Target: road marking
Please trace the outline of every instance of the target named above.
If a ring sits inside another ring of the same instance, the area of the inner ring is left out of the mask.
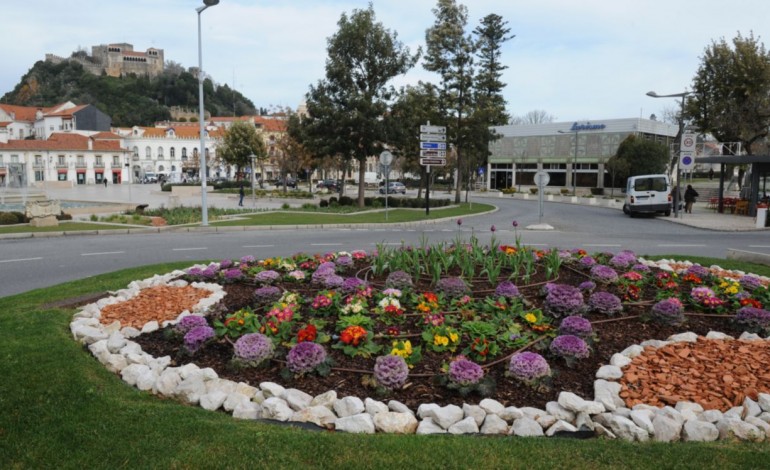
[[[207,250],[207,248],[205,247],[192,247],[190,248],[173,248],[172,251],[196,251]]]
[[[126,252],[124,251],[115,251],[113,252],[99,252],[85,253],[81,253],[81,256],[96,256],[100,255],[117,254],[123,254]]]
[[[590,247],[620,247],[623,245],[617,244],[586,244],[583,246]]]
[[[754,248],[770,248],[770,245],[749,245],[749,247]]]
[[[310,245],[313,246],[340,246],[344,244],[340,243],[314,243]]]
[[[379,245],[388,246],[388,245],[395,246],[400,246],[403,244],[400,242],[385,242],[381,243],[371,243],[371,245],[376,246],[381,246]]]
[[[708,245],[703,244],[659,244],[656,246],[661,247],[704,247]]]
[[[4,260],[0,260],[0,263],[21,262],[26,261],[39,260],[44,259],[41,257],[33,257],[35,258],[16,259]]]
[[[243,248],[266,248],[273,247],[276,245],[244,245]]]

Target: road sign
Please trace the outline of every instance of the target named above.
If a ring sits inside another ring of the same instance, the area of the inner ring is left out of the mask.
[[[420,142],[420,149],[437,150],[446,150],[446,143],[440,142]]]
[[[444,126],[422,125],[420,127],[420,132],[423,133],[427,133],[446,134],[446,127]]]
[[[534,180],[536,184],[538,187],[542,187],[547,186],[550,180],[550,175],[546,172],[541,170],[541,171],[536,172],[534,176]]]
[[[681,148],[681,152],[694,152],[696,149],[696,134],[692,133],[685,133],[682,135]]]
[[[392,163],[393,157],[392,153],[388,151],[383,151],[380,155],[379,160],[380,164],[387,167],[388,166]]]
[[[420,158],[420,165],[432,165],[445,166],[446,164],[446,159],[444,158]]]
[[[423,157],[436,157],[445,158],[446,156],[446,150],[420,150],[420,156]]]
[[[446,135],[444,134],[430,133],[424,133],[420,134],[420,141],[444,142],[446,141]]]
[[[682,170],[691,170],[694,166],[694,161],[693,154],[688,152],[684,152],[680,154],[679,168]]]

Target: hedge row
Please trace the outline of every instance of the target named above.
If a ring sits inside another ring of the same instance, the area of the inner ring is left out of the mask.
[[[425,198],[410,198],[388,197],[388,207],[395,208],[425,208]],[[322,208],[328,207],[349,206],[356,206],[358,202],[357,198],[353,198],[348,196],[343,196],[339,197],[333,196],[326,200],[322,199],[318,206]],[[378,197],[364,197],[364,203],[365,207],[376,208],[380,208],[385,207],[385,196]],[[430,207],[444,207],[453,204],[449,199],[430,199]]]

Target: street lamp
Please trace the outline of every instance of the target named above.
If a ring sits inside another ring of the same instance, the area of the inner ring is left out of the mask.
[[[257,156],[253,154],[251,154],[247,157],[251,160],[251,186],[252,192],[253,208],[256,209],[255,194],[255,160]]]
[[[681,108],[679,118],[678,133],[675,139],[679,142],[679,153],[681,153],[681,139],[684,129],[684,109],[686,96],[695,93],[691,91],[687,91],[679,93],[663,95],[659,95],[654,91],[648,91],[645,95],[655,98],[681,98]],[[679,157],[677,161],[676,178],[677,182],[674,205],[674,213],[676,218],[680,217],[679,208],[679,204],[681,199],[680,180]]]
[[[204,101],[203,82],[202,53],[201,30],[201,13],[210,6],[214,6],[218,4],[220,0],[203,0],[204,5],[195,9],[198,15],[198,59],[199,65],[198,70],[199,92],[199,122],[200,144],[200,166],[201,178],[202,226],[207,226],[208,222],[207,199],[206,162],[204,132]]]
[[[575,136],[574,154],[572,168],[571,172],[572,182],[572,192],[573,196],[576,196],[576,166],[577,162],[578,142],[578,134],[579,130],[576,125],[573,131],[568,131],[558,130],[559,133],[566,134],[570,134],[574,132]]]

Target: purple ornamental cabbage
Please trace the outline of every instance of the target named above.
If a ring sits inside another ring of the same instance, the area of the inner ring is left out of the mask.
[[[197,266],[194,266],[186,270],[186,275],[191,277],[195,279],[202,277],[202,268],[201,268]]]
[[[592,267],[597,264],[597,262],[593,257],[589,256],[583,256],[585,257],[581,258],[579,262],[581,266],[588,268]]]
[[[640,273],[647,273],[651,271],[650,267],[644,264],[638,263],[639,264],[634,264],[631,269],[631,270],[636,271]]]
[[[590,353],[589,347],[585,341],[577,336],[573,335],[561,335],[553,339],[549,348],[552,353],[558,356],[569,360],[580,359],[584,359],[589,357]]]
[[[232,267],[233,267],[234,264],[232,260],[227,259],[225,260],[220,261],[219,266],[220,270],[228,269]]]
[[[677,298],[669,298],[660,301],[653,305],[651,312],[653,318],[664,323],[676,325],[683,323],[686,320],[683,312],[683,303]]]
[[[247,265],[251,265],[256,263],[256,259],[253,255],[247,255],[240,258],[240,263],[243,264]]]
[[[515,298],[520,296],[520,292],[516,285],[512,282],[507,280],[501,282],[497,287],[495,291],[495,296],[500,297],[504,297],[510,299]]]
[[[525,351],[513,355],[510,360],[508,370],[513,377],[527,383],[532,383],[550,375],[551,371],[548,363],[544,357],[537,353]]]
[[[207,319],[204,317],[196,315],[189,315],[182,318],[175,326],[175,331],[179,334],[184,335],[194,328],[200,326],[207,326],[208,324]]]
[[[623,250],[618,253],[612,257],[609,261],[610,265],[620,268],[627,268],[637,262],[637,258],[635,254],[631,251],[627,250]]]
[[[564,318],[561,322],[559,328],[559,333],[562,335],[573,335],[584,339],[592,336],[593,332],[592,325],[590,321],[583,317],[578,315],[574,315]]]
[[[753,291],[757,289],[762,287],[761,281],[757,276],[747,275],[742,277],[739,281],[740,285],[742,286],[744,290],[749,291]]]
[[[204,344],[215,336],[215,330],[211,327],[207,325],[199,326],[193,328],[186,333],[184,337],[184,348],[191,354],[193,354],[199,350]]]
[[[685,274],[691,274],[696,276],[702,279],[706,278],[710,275],[710,271],[706,268],[698,264],[693,264],[685,270]]]
[[[600,291],[594,293],[590,296],[588,304],[590,309],[604,315],[613,316],[623,311],[623,306],[621,300],[614,294],[607,292]]]
[[[280,278],[280,274],[274,270],[265,270],[257,273],[254,277],[255,281],[261,284],[271,284],[275,282]]]
[[[344,279],[342,284],[340,287],[340,291],[345,294],[350,294],[355,292],[361,287],[366,287],[367,283],[363,280],[358,278],[353,277],[349,277]]]
[[[582,313],[585,308],[583,296],[582,292],[575,287],[564,284],[548,284],[547,289],[548,293],[544,304],[545,310],[548,314],[557,318]]]
[[[338,288],[342,286],[344,281],[342,277],[335,274],[329,274],[322,278],[323,286],[327,289],[334,289]]]
[[[581,291],[589,292],[589,293],[593,291],[596,287],[596,284],[592,281],[585,281],[581,283],[580,283],[578,287]]]
[[[407,363],[403,357],[395,355],[386,355],[377,358],[374,368],[374,376],[378,383],[382,386],[389,389],[396,389],[402,387],[407,380],[409,371]]]
[[[590,275],[595,279],[600,282],[605,283],[612,283],[617,281],[618,277],[617,272],[612,268],[608,266],[604,265],[596,265],[591,268]]]
[[[735,322],[745,327],[747,331],[754,333],[763,334],[770,332],[770,311],[756,307],[744,306],[738,310],[734,319]]]
[[[333,262],[329,261],[321,263],[316,269],[316,272],[320,271],[329,273],[330,272],[332,273],[336,271],[336,264]]]
[[[286,357],[287,365],[290,371],[296,374],[304,374],[312,372],[320,365],[326,361],[327,355],[323,346],[317,343],[308,341],[304,341],[297,344],[291,348]]]
[[[243,272],[238,268],[228,268],[223,273],[223,277],[226,282],[231,282],[239,280],[243,278]]]
[[[435,288],[437,292],[441,293],[450,298],[454,298],[461,297],[469,292],[468,286],[464,280],[458,277],[451,277],[449,278],[443,278],[438,281]]]
[[[282,293],[280,288],[276,286],[265,286],[255,289],[254,294],[255,302],[260,305],[264,305],[272,303],[276,301],[281,297]]]
[[[350,256],[344,255],[338,257],[335,261],[335,265],[342,267],[352,267],[354,263],[353,259]]]
[[[213,279],[217,277],[219,271],[217,267],[212,265],[210,265],[202,270],[200,274],[201,278],[206,279]]]
[[[477,384],[484,376],[484,372],[480,365],[467,359],[459,359],[451,362],[449,366],[448,376],[451,382],[458,385],[465,386]]]
[[[258,333],[250,333],[241,336],[234,344],[234,353],[235,359],[246,363],[249,365],[255,366],[270,358],[274,351],[274,346],[271,340],[265,335]]]
[[[403,271],[394,271],[388,275],[388,276],[384,284],[388,287],[399,289],[408,289],[413,287],[412,277],[407,273]]]

